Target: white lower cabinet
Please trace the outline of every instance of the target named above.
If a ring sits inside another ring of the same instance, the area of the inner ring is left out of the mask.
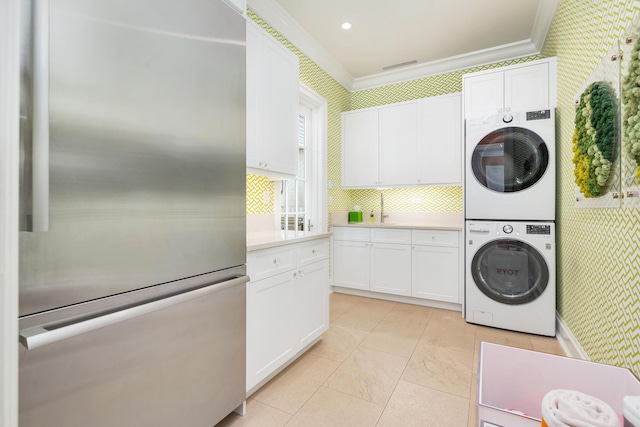
[[[340,241],[334,240],[333,251],[333,266],[334,284],[340,286],[358,289],[369,290],[370,266],[370,259],[369,255],[370,249],[370,243],[347,241]]]
[[[293,337],[293,347],[301,350],[321,335],[328,327],[329,302],[328,297],[328,264],[326,260],[311,264],[300,269],[297,273],[293,288],[293,311],[292,315]]]
[[[455,303],[460,302],[460,280],[461,274],[460,267],[459,238],[460,234],[456,231],[440,230],[412,230],[412,296],[440,301]]]
[[[423,298],[454,303],[460,303],[459,292],[459,265],[458,248],[450,247],[426,246],[413,246],[412,251],[412,297]]]
[[[247,390],[248,390],[288,360],[293,354],[292,325],[293,294],[292,290],[294,282],[293,274],[287,272],[255,282],[248,283],[247,292]]]
[[[341,227],[334,228],[333,265],[334,285],[349,288],[401,295],[411,296],[411,234],[410,230],[382,228],[356,228]]]
[[[411,296],[411,245],[374,243],[371,246],[371,270],[370,291],[399,295]]]
[[[328,250],[328,238],[321,238],[316,240],[276,247],[248,253],[247,268],[251,281],[247,286],[247,359],[246,388],[248,393],[254,391],[257,386],[289,361],[328,329],[329,319]]]
[[[377,228],[334,227],[333,256],[333,282],[334,286],[431,300],[457,304],[461,304],[460,283],[461,273],[459,231],[453,230],[438,230]]]

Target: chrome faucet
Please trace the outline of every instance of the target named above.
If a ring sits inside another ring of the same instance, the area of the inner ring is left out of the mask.
[[[384,195],[382,191],[381,193],[381,210],[380,219],[381,223],[385,223],[384,219],[389,217],[389,215],[384,213]]]

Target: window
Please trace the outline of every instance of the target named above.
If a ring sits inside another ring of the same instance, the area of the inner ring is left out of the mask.
[[[276,205],[279,209],[280,229],[290,231],[310,231],[323,230],[327,229],[326,176],[327,151],[326,146],[326,124],[327,105],[325,100],[302,84],[300,90],[300,105],[298,117],[298,170],[295,179],[285,180],[276,186]]]
[[[281,230],[309,231],[311,220],[307,215],[308,199],[307,195],[312,193],[312,189],[309,186],[308,172],[311,154],[313,150],[307,145],[311,145],[310,130],[309,123],[311,119],[311,109],[302,106],[298,115],[298,169],[296,178],[291,180],[282,181],[281,190],[281,202],[280,206],[281,218]]]

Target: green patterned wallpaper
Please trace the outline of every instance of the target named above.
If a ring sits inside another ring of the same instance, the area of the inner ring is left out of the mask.
[[[558,56],[558,107],[557,111],[558,171],[557,205],[558,257],[558,311],[591,359],[595,361],[627,367],[640,376],[640,270],[638,264],[640,257],[640,211],[635,209],[580,209],[575,207],[571,141],[574,124],[574,96],[615,40],[623,35],[627,26],[640,11],[640,1],[618,0],[585,1],[581,0],[562,0],[560,4],[543,50],[543,56]]]
[[[247,193],[246,200],[246,206],[247,214],[270,214],[274,213],[274,193],[275,191],[274,182],[263,176],[254,174],[246,174],[246,181]],[[268,197],[268,202],[265,204],[265,193]]]

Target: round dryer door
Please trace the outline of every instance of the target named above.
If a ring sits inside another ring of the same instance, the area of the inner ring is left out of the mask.
[[[476,145],[471,158],[471,169],[479,183],[490,190],[503,193],[516,192],[526,189],[534,185],[545,173],[549,160],[549,154],[546,144],[539,135],[528,129],[517,127],[508,127],[494,131],[487,135]]]
[[[534,248],[525,242],[513,239],[499,239],[486,244],[479,249],[474,256],[471,265],[472,276],[477,287],[488,297],[501,303],[515,305],[528,303],[534,300],[543,293],[549,281],[549,271],[544,257]]]

